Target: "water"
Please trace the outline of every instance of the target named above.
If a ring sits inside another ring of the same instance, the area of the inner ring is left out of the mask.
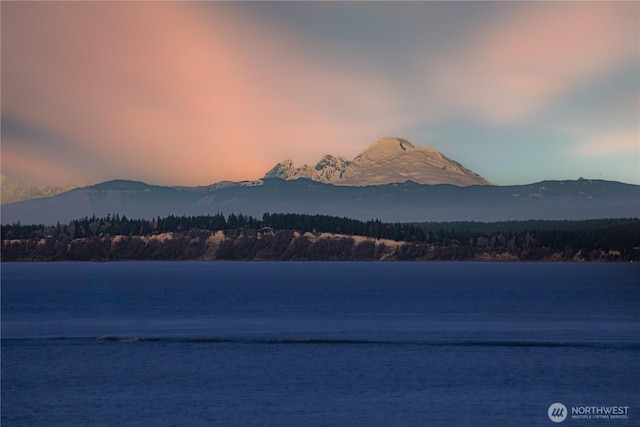
[[[640,425],[640,266],[631,264],[424,263],[302,263],[186,262],[172,263],[124,262],[120,263],[54,263],[2,264],[2,425],[155,425],[295,425],[421,426],[426,425],[553,425],[546,413],[551,403],[562,402],[567,408],[589,406],[628,406],[626,419],[568,419],[562,425]]]

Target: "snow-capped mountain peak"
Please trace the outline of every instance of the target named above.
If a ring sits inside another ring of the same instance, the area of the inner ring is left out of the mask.
[[[405,139],[387,137],[389,138],[383,138],[379,140],[360,153],[354,160],[354,161],[360,158],[373,158],[388,157],[397,155],[403,151],[410,151],[416,148],[415,146]]]
[[[438,152],[430,146],[416,147],[407,140],[401,138],[387,137],[379,140],[360,153],[351,161],[339,156],[326,155],[313,167],[306,165],[296,169],[291,160],[283,161],[266,173],[265,178],[279,178],[287,180],[306,178],[320,182],[342,185],[357,186],[394,183],[412,181],[423,184],[450,184],[459,186],[478,185],[492,185],[487,180]]]

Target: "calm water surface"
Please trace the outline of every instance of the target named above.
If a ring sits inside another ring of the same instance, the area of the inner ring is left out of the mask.
[[[426,263],[336,263],[184,262],[172,263],[123,262],[117,263],[2,263],[2,425],[256,425],[408,425],[553,425],[546,413],[553,402],[562,402],[567,408],[589,406],[627,406],[626,419],[568,419],[560,425],[595,426],[640,425],[640,264]]]

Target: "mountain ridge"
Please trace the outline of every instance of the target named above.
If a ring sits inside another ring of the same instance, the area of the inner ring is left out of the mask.
[[[267,212],[323,214],[367,220],[374,218],[390,222],[453,221],[463,220],[486,221],[542,219],[587,219],[625,217],[638,217],[640,212],[639,186],[611,181],[581,179],[560,181],[543,181],[527,185],[505,186],[476,185],[463,187],[447,184],[429,185],[412,182],[364,186],[339,186],[319,182],[304,178],[288,181],[275,178],[205,187],[171,187],[155,186],[136,181],[116,180],[74,190],[52,197],[9,204],[2,207],[2,224],[47,224],[64,223],[79,217],[117,213],[132,218],[148,218],[171,215],[199,215],[220,212],[249,214],[257,217]]]

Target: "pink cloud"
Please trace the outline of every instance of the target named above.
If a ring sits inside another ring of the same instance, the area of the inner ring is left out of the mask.
[[[637,64],[640,46],[638,21],[639,5],[633,2],[545,2],[520,4],[515,8],[505,8],[505,13],[495,18],[489,26],[467,45],[437,62],[424,65],[427,90],[438,102],[443,113],[450,112],[464,113],[483,120],[500,124],[517,123],[532,117],[550,105],[562,95],[588,84],[608,72],[626,64]]]
[[[350,48],[330,45],[268,21],[268,15],[253,15],[255,9],[222,2],[7,2],[2,5],[2,115],[56,136],[50,149],[37,154],[26,149],[38,145],[24,141],[6,145],[3,132],[2,170],[28,170],[56,185],[70,179],[82,182],[114,178],[138,179],[161,184],[202,185],[225,179],[255,179],[286,156],[298,163],[313,163],[327,152],[352,157],[381,136],[410,136],[406,130],[449,117],[463,115],[497,124],[518,124],[543,111],[564,95],[589,85],[613,69],[638,62],[638,4],[594,2],[524,3],[495,10],[504,11],[464,46],[451,48],[444,56],[431,55],[429,64],[420,64],[423,88],[410,79],[417,50],[408,49],[398,75],[384,80],[374,67],[384,59],[361,56]],[[84,163],[46,155],[53,150],[84,154]],[[418,145],[430,142],[415,140]]]
[[[101,158],[105,167],[133,178],[168,184],[205,184],[224,179],[256,179],[284,155],[295,156],[298,161],[313,162],[326,152],[355,155],[346,148],[355,139],[358,149],[401,125],[403,119],[391,115],[397,101],[389,88],[371,76],[348,74],[334,65],[319,62],[315,54],[286,35],[246,15],[241,17],[223,4],[204,13],[198,4],[165,2],[51,3],[9,3],[3,6],[2,33],[3,45],[2,112],[52,132]],[[52,180],[61,179],[52,172]]]

